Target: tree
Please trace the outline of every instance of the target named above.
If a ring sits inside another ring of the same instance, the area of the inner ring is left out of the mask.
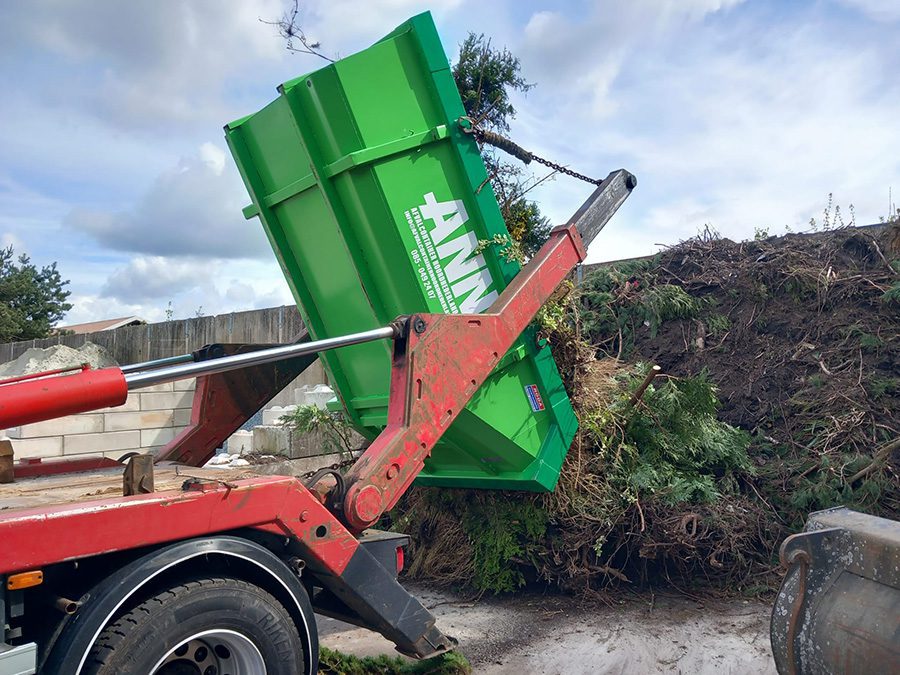
[[[459,58],[452,68],[453,76],[468,116],[481,125],[502,132],[509,130],[509,120],[515,117],[515,109],[510,101],[511,91],[528,92],[535,84],[528,83],[521,74],[519,59],[505,48],[501,50],[492,48],[490,42],[484,35],[471,32],[460,45]]]
[[[73,306],[66,301],[70,294],[65,288],[70,282],[61,278],[56,262],[38,269],[25,254],[16,257],[12,245],[0,250],[0,341],[5,342],[43,338],[49,335],[54,324]]]
[[[493,49],[489,38],[471,31],[460,45],[459,58],[452,68],[452,73],[468,117],[478,126],[497,132],[507,132],[516,112],[509,98],[512,92],[527,92],[535,85],[527,82],[521,72],[519,59],[506,49]],[[527,258],[537,252],[549,235],[551,227],[547,218],[542,215],[536,202],[525,199],[527,193],[550,176],[537,180],[527,177],[521,166],[502,160],[490,146],[482,145],[482,155],[506,225],[520,255]]]

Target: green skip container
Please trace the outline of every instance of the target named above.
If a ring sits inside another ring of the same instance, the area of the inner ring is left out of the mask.
[[[398,316],[417,312],[472,313],[485,311],[519,271],[519,264],[504,259],[493,245],[479,252],[479,242],[507,232],[475,140],[461,130],[457,121],[465,113],[430,13],[415,16],[369,48],[278,87],[279,97],[261,110],[226,126],[226,138],[253,202],[244,211],[246,218],[259,217],[314,340],[386,326]],[[417,481],[421,485],[552,491],[578,424],[549,348],[530,329],[521,336],[436,446]],[[326,352],[320,356],[346,415],[363,435],[373,439],[386,425],[392,346],[385,340]]]

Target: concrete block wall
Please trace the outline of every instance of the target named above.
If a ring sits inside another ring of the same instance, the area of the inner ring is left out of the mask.
[[[7,429],[5,433],[11,441],[15,458],[102,455],[118,459],[122,455],[133,452],[156,452],[189,424],[196,380],[191,380],[163,384],[131,392],[122,406]]]

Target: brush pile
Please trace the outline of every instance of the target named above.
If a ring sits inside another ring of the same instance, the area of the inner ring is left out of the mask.
[[[566,298],[543,311],[541,319],[582,425],[554,493],[541,495],[415,488],[392,515],[398,528],[414,536],[410,576],[481,591],[505,592],[531,582],[549,583],[571,591],[593,590],[611,584],[723,587],[748,592],[769,590],[778,580],[777,546],[786,535],[800,528],[809,512],[841,504],[878,515],[900,518],[900,224],[866,228],[849,228],[736,243],[707,232],[648,259],[595,267]],[[650,365],[659,365],[662,373],[653,379]]]

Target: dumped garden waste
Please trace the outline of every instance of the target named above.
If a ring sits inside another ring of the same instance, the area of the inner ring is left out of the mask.
[[[414,536],[408,575],[440,584],[494,592],[510,591],[530,582],[548,583],[572,591],[596,590],[610,584],[667,585],[683,590],[700,585],[752,593],[770,591],[778,581],[777,547],[786,535],[800,529],[809,512],[838,505],[892,518],[900,517],[900,223],[863,228],[851,227],[736,243],[708,231],[648,259],[596,266],[565,297],[541,313],[543,332],[551,343],[581,424],[555,492],[542,495],[419,488],[409,493],[392,515],[398,528]]]
[[[412,661],[398,657],[381,656],[371,657],[359,657],[342,653],[325,647],[320,647],[319,675],[471,675],[471,668],[464,656],[457,652],[450,652],[422,661]]]

